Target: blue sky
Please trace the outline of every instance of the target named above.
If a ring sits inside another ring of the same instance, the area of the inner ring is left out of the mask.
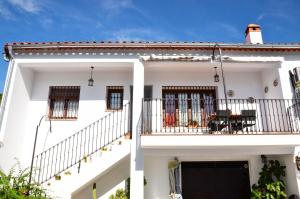
[[[2,47],[6,42],[21,41],[82,41],[115,40],[149,40],[172,41],[199,41],[222,42],[244,42],[244,31],[247,24],[256,23],[262,26],[264,42],[300,42],[300,0],[146,0],[41,0],[0,0],[0,43]],[[0,90],[3,90],[7,67],[8,63],[0,60]]]

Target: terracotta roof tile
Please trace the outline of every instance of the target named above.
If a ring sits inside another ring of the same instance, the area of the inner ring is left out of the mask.
[[[4,52],[8,52],[7,51],[8,46],[12,46],[14,50],[15,49],[21,50],[26,48],[27,49],[32,49],[37,50],[42,48],[45,49],[61,49],[59,50],[68,49],[94,48],[109,49],[161,49],[186,50],[195,49],[195,50],[204,49],[205,50],[213,48],[216,43],[214,42],[183,41],[61,41],[53,42],[49,42],[16,42],[6,43],[4,46]],[[275,50],[279,51],[288,50],[293,50],[300,51],[300,43],[272,43],[256,44],[234,43],[227,43],[217,42],[224,50],[251,50],[249,51],[258,50],[260,51],[265,50]]]

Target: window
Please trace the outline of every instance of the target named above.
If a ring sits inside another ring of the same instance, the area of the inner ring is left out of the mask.
[[[56,119],[77,119],[79,103],[80,90],[80,86],[51,86],[49,90],[49,118]]]
[[[107,92],[106,101],[107,109],[110,110],[118,110],[122,109],[123,105],[123,86],[107,86]]]
[[[163,103],[163,107],[164,125],[169,126],[187,126],[190,124],[205,126],[205,120],[209,115],[213,113],[215,109],[216,87],[210,86],[163,86],[162,89]]]

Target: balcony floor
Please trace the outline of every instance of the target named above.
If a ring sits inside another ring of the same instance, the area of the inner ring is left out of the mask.
[[[290,134],[286,133],[278,134],[278,132],[272,132],[267,135],[265,134],[256,135],[226,134],[208,134],[201,136],[194,134],[184,134],[180,133],[176,134],[158,134],[154,133],[150,135],[141,135],[141,147],[145,150],[158,150],[162,149],[177,150],[199,150],[197,149],[215,151],[216,153],[221,152],[224,150],[232,150],[235,152],[244,151],[244,153],[263,154],[293,154],[295,147],[300,145],[300,134]]]
[[[217,135],[229,135],[227,136],[234,135],[300,135],[299,132],[271,132],[261,131],[263,132],[252,131],[246,132],[248,131],[241,132],[243,131],[235,131],[231,132],[225,131],[211,131],[208,129],[207,128],[205,129],[200,128],[196,129],[190,129],[186,128],[186,130],[181,129],[183,128],[178,129],[180,128],[176,129],[161,130],[160,132],[153,132],[149,133],[145,132],[144,134],[145,136],[149,136],[153,135],[155,136],[159,135],[164,136],[175,136],[194,135],[210,136]]]

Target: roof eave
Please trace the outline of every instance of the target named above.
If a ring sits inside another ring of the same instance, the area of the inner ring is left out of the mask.
[[[53,43],[19,43],[15,44],[15,43],[11,44],[7,43],[4,47],[4,53],[9,56],[8,46],[12,46],[13,50],[31,50],[29,49],[36,50],[48,49],[49,50],[58,49],[62,50],[63,49],[121,49],[125,50],[130,49],[145,49],[143,50],[152,49],[172,49],[176,50],[181,49],[185,50],[188,49],[197,49],[208,50],[214,48],[216,43],[192,43],[194,42],[188,43],[189,42],[181,43],[148,43],[132,42],[128,43],[112,42],[101,43],[97,42],[85,42],[87,43],[79,42],[59,42]],[[300,44],[234,44],[218,43],[218,46],[225,50],[269,50],[278,51],[285,50],[300,51]]]

